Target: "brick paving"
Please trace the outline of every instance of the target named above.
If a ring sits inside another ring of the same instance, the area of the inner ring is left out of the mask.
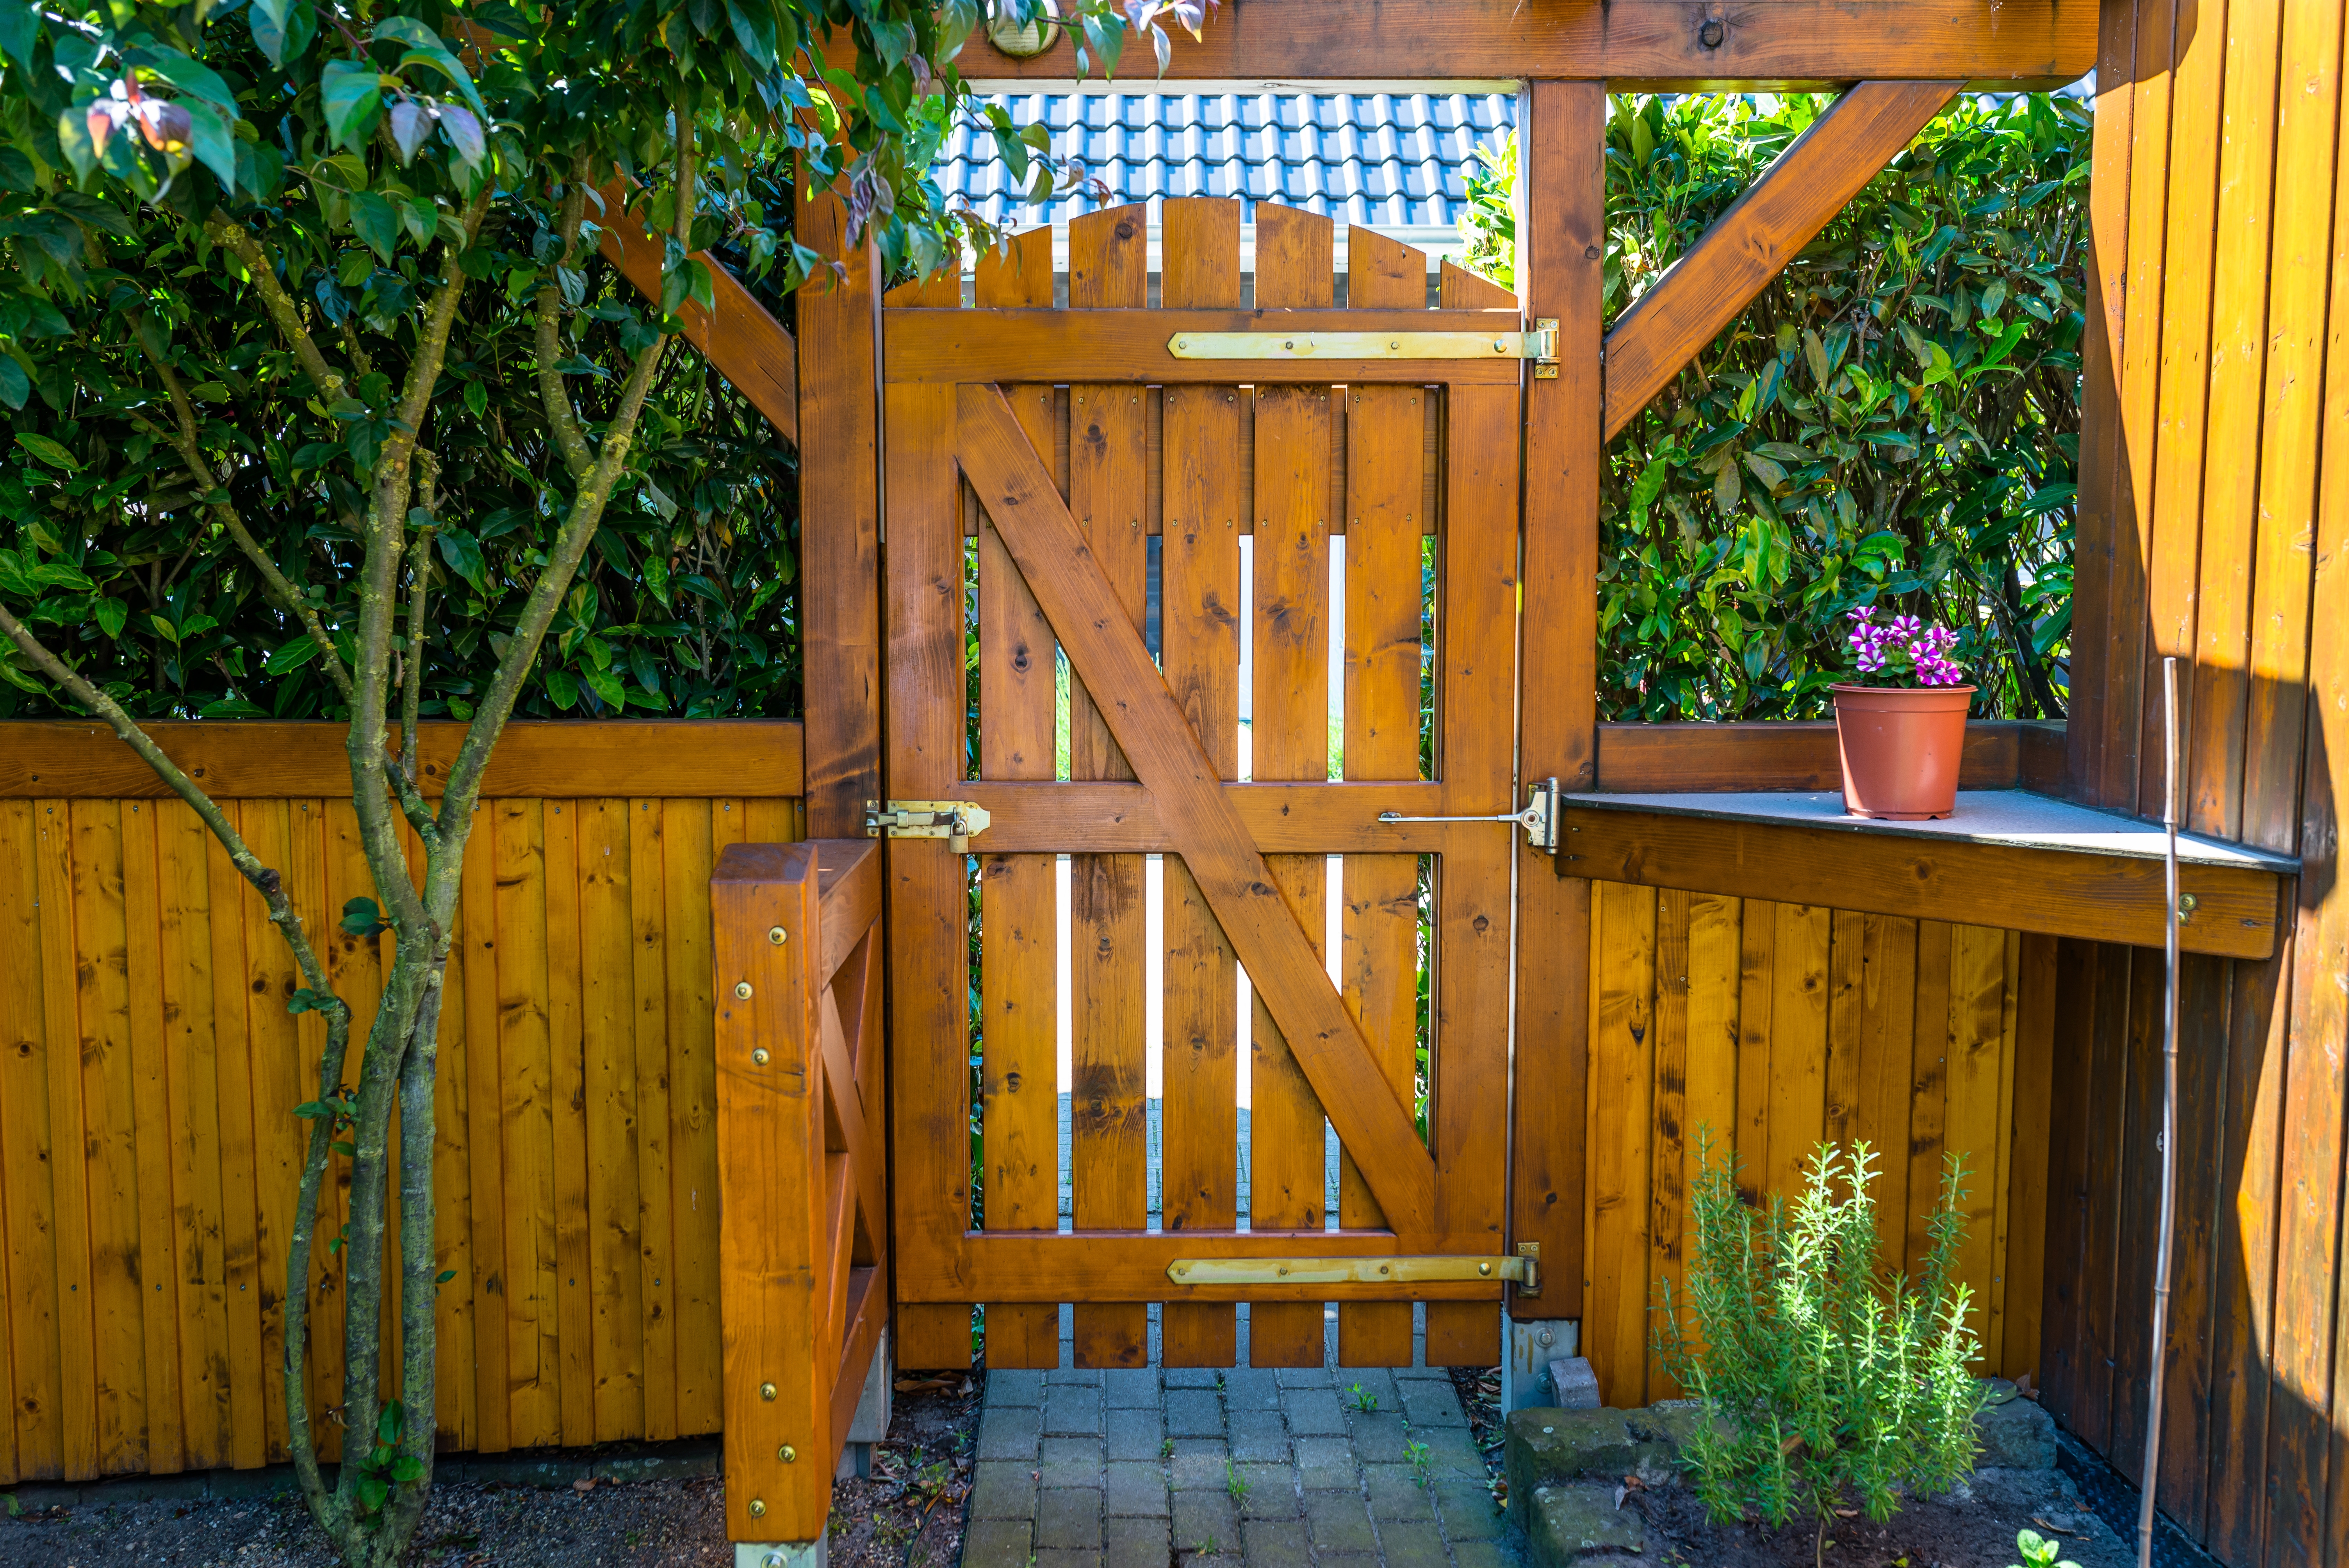
[[[1246,1306],[1239,1309],[1239,1367],[1223,1369],[1076,1370],[1064,1307],[1060,1369],[988,1373],[962,1564],[967,1568],[1206,1568],[1226,1564],[1482,1568],[1517,1563],[1448,1373],[1441,1368],[1341,1368],[1335,1365],[1335,1313],[1330,1314],[1323,1367],[1277,1370],[1248,1367]]]

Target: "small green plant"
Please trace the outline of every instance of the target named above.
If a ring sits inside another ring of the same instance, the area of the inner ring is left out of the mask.
[[[1416,1483],[1423,1489],[1429,1482],[1429,1464],[1432,1451],[1428,1444],[1415,1439],[1407,1439],[1405,1444],[1405,1456],[1413,1470]]]
[[[1174,1439],[1170,1438],[1163,1438],[1160,1451],[1162,1459],[1168,1459],[1173,1456],[1174,1449]]]
[[[1366,1389],[1358,1382],[1350,1386],[1349,1392],[1349,1399],[1353,1408],[1361,1413],[1375,1413],[1379,1407],[1379,1398],[1375,1393]]]
[[[1756,1513],[1775,1528],[1799,1515],[1815,1523],[1815,1561],[1821,1558],[1837,1508],[1856,1505],[1875,1522],[1890,1518],[1902,1490],[1917,1496],[1945,1489],[1971,1469],[1983,1391],[1967,1369],[1979,1346],[1966,1322],[1971,1293],[1951,1274],[1965,1230],[1961,1157],[1948,1157],[1920,1277],[1883,1277],[1871,1187],[1877,1158],[1867,1144],[1821,1145],[1806,1168],[1805,1190],[1791,1204],[1775,1195],[1758,1212],[1739,1199],[1733,1159],[1714,1160],[1709,1132],[1700,1130],[1701,1173],[1690,1199],[1695,1243],[1681,1299],[1664,1284],[1655,1345],[1671,1374],[1706,1407],[1686,1459],[1708,1514],[1723,1524]]]
[[[1226,1462],[1226,1491],[1236,1503],[1244,1502],[1249,1491],[1249,1483],[1237,1470],[1236,1465],[1227,1459]]]
[[[2043,1537],[2032,1530],[2025,1529],[2019,1532],[2017,1542],[2018,1549],[2023,1561],[2020,1568],[2079,1568],[2079,1564],[2068,1559],[2058,1562],[2061,1547],[2058,1542]]]

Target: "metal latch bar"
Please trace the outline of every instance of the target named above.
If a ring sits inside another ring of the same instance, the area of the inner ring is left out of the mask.
[[[1545,850],[1554,855],[1557,852],[1557,831],[1563,788],[1557,779],[1549,779],[1531,787],[1528,805],[1521,811],[1508,814],[1458,816],[1409,816],[1391,811],[1381,812],[1376,820],[1382,823],[1499,822],[1518,824],[1527,831],[1530,847]]]
[[[864,829],[867,838],[917,839],[946,839],[956,854],[968,851],[969,839],[992,825],[989,812],[975,802],[946,800],[893,800],[885,803],[869,799],[864,804]]]
[[[1174,1259],[1165,1270],[1171,1282],[1186,1285],[1237,1286],[1257,1284],[1398,1284],[1510,1280],[1527,1289],[1538,1288],[1538,1265],[1537,1257],[1446,1255],[1368,1256],[1349,1257],[1234,1257]]]
[[[1558,323],[1554,317],[1537,320],[1530,330],[1485,333],[1459,332],[1290,332],[1181,333],[1169,337],[1168,349],[1174,358],[1195,360],[1268,360],[1309,361],[1520,359],[1536,362],[1537,377],[1546,365],[1554,376],[1557,352]]]

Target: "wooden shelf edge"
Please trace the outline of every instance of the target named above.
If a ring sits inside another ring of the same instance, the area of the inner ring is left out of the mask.
[[[2164,939],[2164,866],[2160,860],[2131,855],[1871,830],[1847,822],[1828,826],[1594,803],[1568,803],[1558,875],[1821,906],[2143,946],[2160,946]],[[2180,934],[2184,951],[2262,960],[2274,952],[2283,891],[2292,873],[2281,863],[2228,865],[2182,864],[2180,890],[2197,902]]]

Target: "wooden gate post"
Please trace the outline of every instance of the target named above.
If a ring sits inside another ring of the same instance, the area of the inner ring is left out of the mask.
[[[1558,377],[1527,382],[1524,466],[1520,770],[1527,782],[1556,777],[1569,789],[1590,788],[1595,768],[1598,522],[1603,389],[1601,362],[1606,83],[1535,81],[1521,98],[1524,183],[1516,275],[1526,315],[1559,321]],[[1583,1281],[1585,1107],[1588,1037],[1589,882],[1557,876],[1553,857],[1520,842],[1515,1109],[1510,1220],[1512,1243],[1540,1246],[1540,1292],[1512,1291],[1508,1312],[1515,1320],[1579,1317]]]
[[[777,1543],[769,1555],[788,1565],[823,1537],[837,1460],[887,1312],[887,1227],[882,1190],[877,973],[870,937],[880,910],[878,847],[865,841],[729,845],[712,875],[726,1522],[730,1541]]]
[[[831,1480],[828,1380],[819,1373],[823,1311],[815,1288],[823,1234],[812,1185],[823,1150],[820,1099],[811,1093],[810,1047],[819,1026],[808,964],[817,921],[814,845],[729,845],[713,874],[711,892],[715,957],[723,1404],[727,1533],[730,1540],[800,1542],[822,1536],[828,1512]]]
[[[828,284],[820,275],[797,295],[802,543],[800,571],[803,669],[807,831],[812,838],[847,838],[861,832],[864,801],[880,797],[880,526],[876,262],[871,239],[849,242],[843,204],[827,192],[799,203],[797,239],[844,267],[844,275]]]

